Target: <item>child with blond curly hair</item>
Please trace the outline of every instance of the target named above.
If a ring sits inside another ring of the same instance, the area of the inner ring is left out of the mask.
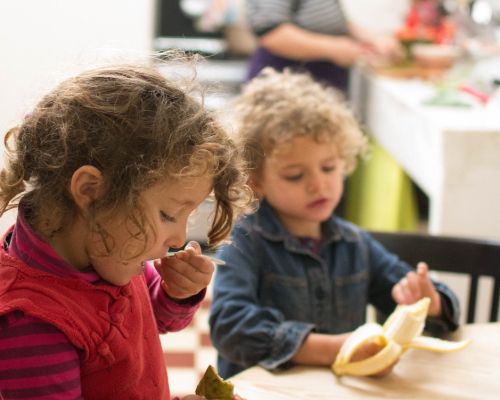
[[[158,333],[179,331],[188,325],[203,299],[214,270],[213,262],[201,254],[199,243],[191,242],[174,257],[167,257],[167,251],[185,246],[187,222],[193,211],[212,194],[215,204],[215,215],[208,235],[210,244],[215,245],[227,238],[236,214],[246,207],[250,199],[239,145],[228,134],[213,112],[205,108],[193,83],[166,78],[147,63],[113,65],[92,69],[66,80],[45,96],[19,126],[12,128],[6,136],[7,152],[6,166],[0,171],[0,215],[14,207],[18,210],[17,222],[4,234],[0,255],[0,399],[170,399],[167,374]],[[188,399],[202,398],[191,394]]]
[[[357,156],[366,153],[366,140],[351,112],[332,88],[324,87],[308,75],[285,71],[281,73],[268,68],[246,85],[235,103],[234,113],[238,129],[246,144],[245,155],[249,168],[249,183],[259,200],[258,210],[248,215],[237,224],[231,233],[231,243],[220,246],[216,255],[227,264],[218,266],[214,280],[214,296],[209,319],[212,342],[219,352],[218,367],[221,377],[227,378],[251,366],[258,365],[270,370],[296,364],[331,366],[342,345],[351,332],[365,323],[366,308],[369,303],[388,316],[398,304],[411,304],[423,297],[431,298],[429,316],[444,321],[450,329],[456,329],[459,315],[458,300],[448,287],[430,280],[426,263],[418,264],[416,272],[407,264],[385,249],[366,231],[333,214],[342,196],[344,178],[355,169]],[[372,342],[363,346],[355,355],[357,360],[369,357],[381,349]],[[391,371],[391,367],[378,374],[383,375]]]

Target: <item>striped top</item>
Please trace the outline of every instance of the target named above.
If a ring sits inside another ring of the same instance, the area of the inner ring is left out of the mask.
[[[261,36],[283,23],[292,23],[308,31],[312,32],[337,36],[348,35],[348,30],[347,21],[342,7],[339,0],[247,0],[246,15],[249,26],[257,36]]]
[[[0,398],[4,400],[14,399],[19,400],[29,399],[46,400],[50,399],[67,400],[71,399],[76,400],[83,399],[80,384],[80,368],[79,351],[58,328],[39,319],[25,314],[19,310],[0,316]],[[21,208],[13,231],[7,235],[4,245],[10,255],[18,258],[29,266],[61,277],[78,278],[96,285],[109,285],[93,269],[78,271],[58,256],[56,252],[34,232],[24,218]],[[154,267],[150,263],[146,263],[145,276],[151,296],[152,304],[160,332],[177,331],[187,326],[204,295],[194,296],[188,304],[179,305],[169,301],[160,286],[161,278]],[[176,318],[172,319],[174,313]]]

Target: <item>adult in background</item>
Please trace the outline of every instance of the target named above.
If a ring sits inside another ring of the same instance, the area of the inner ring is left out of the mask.
[[[257,49],[250,58],[249,63],[248,79],[255,77],[264,67],[271,66],[278,70],[288,67],[300,71],[309,71],[317,80],[337,88],[346,93],[348,82],[348,67],[363,57],[370,62],[378,62],[382,59],[397,59],[402,57],[402,50],[397,40],[389,34],[374,32],[349,21],[344,12],[340,0],[247,0],[247,22],[259,40]]]

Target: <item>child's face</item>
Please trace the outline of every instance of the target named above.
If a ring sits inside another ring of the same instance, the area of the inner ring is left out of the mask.
[[[115,240],[115,249],[122,249],[106,257],[92,257],[91,262],[93,267],[102,279],[116,285],[123,285],[128,283],[133,276],[144,272],[143,262],[165,257],[170,248],[180,248],[185,244],[188,219],[190,215],[209,195],[212,185],[212,176],[205,177],[184,179],[181,184],[178,180],[157,184],[143,193],[142,198],[151,223],[156,233],[156,242],[151,228],[148,232],[149,241],[146,249],[140,256],[130,259],[130,255],[137,254],[143,249],[143,242],[132,238],[131,234],[138,231],[138,227],[127,226],[125,217],[119,217],[105,227]],[[104,248],[101,238],[97,236],[93,238],[98,244],[98,250],[102,252]]]
[[[270,157],[265,160],[261,179],[257,179],[254,188],[258,195],[264,197],[273,208],[280,219],[293,235],[320,237],[320,223],[328,219],[339,202],[343,191],[343,162],[338,156],[337,147],[330,143],[318,143],[311,138],[305,137],[294,138],[291,145],[280,146],[273,151]]]

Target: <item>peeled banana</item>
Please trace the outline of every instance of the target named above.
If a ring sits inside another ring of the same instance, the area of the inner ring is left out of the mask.
[[[409,348],[416,348],[439,352],[450,352],[464,349],[471,343],[471,339],[455,342],[429,337],[421,336],[424,328],[430,302],[430,298],[423,298],[412,305],[399,305],[382,326],[376,323],[366,323],[354,331],[343,344],[332,366],[333,371],[337,375],[351,374],[364,376],[378,373],[391,365]],[[382,350],[371,357],[357,362],[350,362],[353,355],[369,339],[382,346]]]

